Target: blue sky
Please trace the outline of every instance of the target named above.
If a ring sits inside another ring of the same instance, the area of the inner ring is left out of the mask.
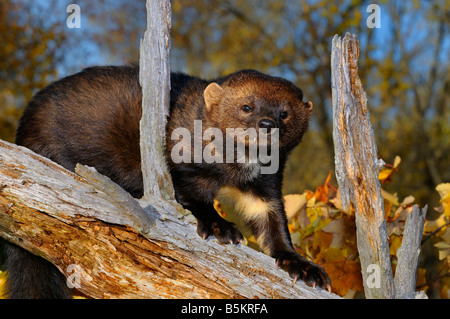
[[[82,40],[77,43],[73,43],[65,58],[64,64],[60,65],[58,69],[60,76],[75,72],[87,66],[103,64],[123,64],[125,58],[108,54],[108,52],[103,52],[99,44],[89,40],[88,34],[99,32],[101,28],[109,29],[106,25],[96,25],[84,11],[81,3],[81,9],[82,29],[70,29],[66,28],[67,35],[82,39],[84,33],[86,41]],[[78,2],[73,0],[60,0],[56,1],[48,0],[37,0],[30,3],[30,13],[42,19],[52,22],[56,20],[65,25],[68,14],[65,10],[69,4]],[[410,36],[404,39],[404,45],[408,50],[418,45],[423,45],[427,41],[426,36],[430,30],[425,29],[423,22],[425,18],[423,11],[418,11],[406,17],[400,27],[402,28],[402,34],[410,33]],[[373,3],[379,3],[381,10],[381,28],[371,30],[374,34],[373,40],[381,44],[377,52],[375,50],[373,58],[383,58],[389,49],[389,44],[392,43],[392,21],[386,5],[384,5],[384,1],[373,1]],[[95,4],[99,10],[114,11],[117,4],[121,3],[120,0],[103,0]],[[427,68],[432,52],[427,53],[429,54],[422,55],[422,60],[417,62],[411,73],[420,72]],[[447,62],[450,51],[450,38],[448,33],[442,45],[442,50],[440,56],[440,61]],[[433,6],[433,1],[423,1],[421,4],[422,8]],[[362,16],[367,18],[370,13],[366,13],[366,6],[361,6]],[[131,43],[129,44],[138,47],[138,43]],[[361,42],[366,41],[362,37]],[[395,55],[393,59],[399,59]],[[408,4],[412,5],[413,1]],[[145,4],[145,0],[141,1]]]

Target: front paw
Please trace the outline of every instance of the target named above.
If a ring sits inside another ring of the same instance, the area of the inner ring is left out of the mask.
[[[317,286],[330,292],[331,290],[331,285],[330,280],[328,275],[322,267],[307,260],[303,257],[293,252],[280,252],[282,253],[275,254],[274,257],[278,266],[287,271],[294,280],[295,281],[299,279],[305,282],[308,286],[313,287]]]
[[[225,244],[230,243],[235,244],[242,243],[244,238],[240,232],[234,224],[223,219],[216,219],[218,220],[198,221],[197,232],[204,240],[211,235],[215,236],[220,244]]]

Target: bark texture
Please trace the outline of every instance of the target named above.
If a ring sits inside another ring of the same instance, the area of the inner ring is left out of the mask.
[[[172,202],[161,199],[150,206],[146,200],[138,201],[106,177],[97,173],[93,168],[78,165],[74,174],[55,163],[25,148],[0,140],[0,236],[52,262],[72,281],[81,283],[79,290],[88,296],[96,298],[333,298],[338,297],[325,291],[308,287],[301,281],[294,285],[286,272],[276,268],[273,259],[244,245],[219,245],[215,239],[203,240],[196,233],[195,219],[189,212]]]
[[[143,92],[143,106],[141,123],[140,127],[141,139],[140,143],[143,175],[144,185],[144,198],[150,200],[155,198],[174,199],[174,193],[170,175],[167,169],[164,155],[166,126],[170,103],[170,64],[169,60],[170,46],[171,11],[170,0],[147,1],[147,29],[141,42],[140,55],[140,82]]]
[[[402,247],[399,251],[399,259],[395,284],[392,273],[384,208],[384,203],[378,178],[380,168],[384,167],[384,162],[379,159],[365,94],[358,73],[359,43],[356,37],[347,33],[343,39],[336,35],[332,42],[331,70],[332,74],[333,134],[335,149],[336,176],[340,189],[340,193],[344,209],[348,209],[353,202],[356,213],[357,241],[362,270],[364,289],[367,298],[401,298],[414,295],[417,266],[420,249],[420,241],[426,208],[422,212],[416,207],[412,214],[408,217]]]

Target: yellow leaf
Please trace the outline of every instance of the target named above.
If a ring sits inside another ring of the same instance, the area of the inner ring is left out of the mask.
[[[445,217],[443,214],[440,217],[434,220],[426,220],[425,222],[424,229],[424,233],[431,233],[446,224]]]
[[[328,182],[330,181],[331,177],[331,171],[330,171],[324,183],[318,187],[317,188],[315,191],[314,195],[317,201],[324,202],[322,203],[327,203],[328,201]]]
[[[304,194],[290,194],[284,196],[284,205],[286,214],[288,218],[288,219],[292,219],[297,214],[298,214],[301,209],[305,207],[307,202],[306,199],[306,195]]]
[[[401,158],[398,156],[396,156],[394,160],[394,164],[393,165],[387,164],[385,165],[388,166],[380,170],[379,175],[378,177],[381,183],[384,184],[391,182],[393,174],[398,171],[398,167],[401,161]]]
[[[390,255],[395,256],[396,256],[397,251],[398,249],[401,245],[402,241],[402,237],[397,235],[391,235],[390,238]]]
[[[446,199],[450,199],[450,183],[442,183],[438,185],[437,185],[435,189],[438,191],[441,198],[441,201]]]
[[[323,256],[327,262],[331,263],[340,261],[344,261],[345,259],[340,249],[333,247],[329,247],[331,248],[326,249],[323,255]]]
[[[442,236],[440,236],[445,242],[450,243],[450,228],[447,228],[445,232]]]
[[[439,260],[443,260],[447,258],[447,256],[450,256],[450,249],[440,249],[439,252]]]
[[[443,260],[449,257],[450,255],[450,230],[448,227],[445,232],[440,238],[444,240],[433,245],[439,250],[439,260]]]
[[[296,232],[300,231],[300,229],[291,223],[288,223],[288,229],[290,234],[292,234]]]
[[[384,181],[385,180],[391,176],[393,172],[393,169],[391,168],[385,168],[381,169],[378,177],[380,181]]]
[[[396,193],[392,194],[386,191],[382,188],[381,189],[381,194],[385,200],[386,200],[393,204],[391,205],[398,206],[400,205],[398,199],[398,197]]]
[[[0,299],[5,299],[7,298],[6,291],[6,285],[7,273],[4,271],[0,271]]]
[[[323,213],[320,207],[314,207],[312,208],[307,208],[306,213],[307,211],[307,215],[311,223],[312,225],[313,223],[313,227],[316,227],[323,214]]]
[[[401,162],[401,160],[400,156],[396,156],[394,160],[394,162],[393,167],[396,168],[398,167]]]
[[[315,206],[316,204],[316,199],[313,195],[311,198],[308,198],[308,194],[305,192],[306,193],[307,203],[307,207],[310,208]]]
[[[436,189],[439,193],[440,197],[441,197],[440,202],[443,206],[444,210],[443,208],[444,215],[450,218],[450,183],[440,183],[436,188]]]
[[[439,249],[448,249],[450,248],[450,244],[447,243],[443,241],[439,242],[433,245]]]
[[[359,262],[352,260],[348,260],[343,254],[341,249],[330,247],[317,256],[314,261],[319,264],[323,260],[322,266],[323,266],[330,277],[332,284],[332,291],[342,296],[346,295],[349,289],[357,291],[363,291],[361,270]]]

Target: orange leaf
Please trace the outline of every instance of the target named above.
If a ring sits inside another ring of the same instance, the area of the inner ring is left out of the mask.
[[[328,189],[329,191],[328,184],[329,180],[330,182],[331,176],[331,171],[330,171],[324,183],[325,184],[320,185],[315,191],[314,195],[316,198],[316,200],[321,202],[326,203],[328,202]]]

